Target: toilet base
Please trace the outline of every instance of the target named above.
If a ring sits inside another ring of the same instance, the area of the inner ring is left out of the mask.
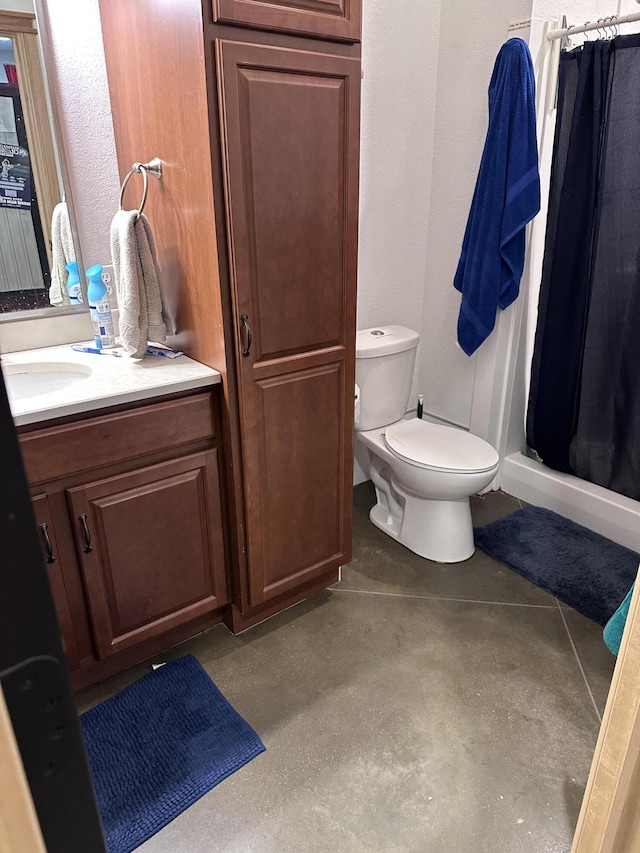
[[[420,556],[439,563],[456,563],[469,559],[475,551],[470,503],[470,496],[481,491],[491,482],[498,470],[498,463],[490,470],[462,472],[443,470],[423,469],[399,458],[390,452],[385,443],[384,437],[385,427],[357,433],[357,439],[367,448],[369,455],[369,474],[376,491],[376,504],[370,512],[370,521],[401,544]]]
[[[372,523],[387,534],[418,555],[435,562],[450,563],[461,562],[470,558],[475,550],[470,503],[468,498],[453,500],[438,500],[424,499],[413,495],[406,498],[402,512],[390,512],[388,507],[378,503],[371,509],[369,516]]]

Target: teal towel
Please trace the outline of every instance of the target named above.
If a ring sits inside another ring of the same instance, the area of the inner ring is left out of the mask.
[[[634,587],[633,586],[619,607],[606,624],[603,634],[605,643],[612,652],[617,655],[619,651],[629,609]]]

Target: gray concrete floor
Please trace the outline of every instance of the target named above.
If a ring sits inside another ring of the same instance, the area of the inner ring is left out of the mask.
[[[218,786],[140,848],[145,853],[351,853],[409,851],[436,853],[564,853],[569,851],[614,663],[599,627],[479,551],[466,563],[445,565],[423,561],[371,525],[367,513],[374,500],[370,483],[355,488],[354,560],[344,568],[341,583],[236,638],[221,626],[170,651],[165,659],[193,653],[233,705],[256,728],[268,750]],[[150,671],[145,663],[81,693],[78,702],[83,711]],[[506,494],[496,493],[472,499],[475,524],[480,525],[517,509],[520,502]]]

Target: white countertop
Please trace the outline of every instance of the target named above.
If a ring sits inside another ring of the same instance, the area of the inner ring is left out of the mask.
[[[5,354],[1,359],[6,381],[10,384],[12,375],[48,371],[56,372],[42,375],[43,385],[49,382],[58,386],[54,390],[28,397],[24,389],[8,390],[15,425],[20,426],[72,415],[87,413],[104,408],[214,385],[222,381],[219,372],[184,356],[172,359],[148,356],[141,360],[135,360],[125,355],[117,357],[76,352],[69,345]],[[68,383],[65,376],[67,371],[73,377]],[[94,342],[85,342],[90,347]]]

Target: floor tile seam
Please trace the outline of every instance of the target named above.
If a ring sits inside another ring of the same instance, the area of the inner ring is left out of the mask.
[[[440,601],[457,603],[481,604],[512,607],[519,607],[549,610],[556,610],[555,604],[551,605],[516,602],[510,602],[481,599],[471,599],[440,596],[433,596],[405,593],[398,593],[370,590],[365,590],[351,589],[340,587],[330,587],[329,589],[336,592],[374,596],[378,596],[431,601]]]
[[[596,715],[601,725],[602,722],[602,717],[594,696],[585,671],[576,646],[563,610],[557,598],[556,599],[556,603],[559,611],[577,662],[596,714]]]

